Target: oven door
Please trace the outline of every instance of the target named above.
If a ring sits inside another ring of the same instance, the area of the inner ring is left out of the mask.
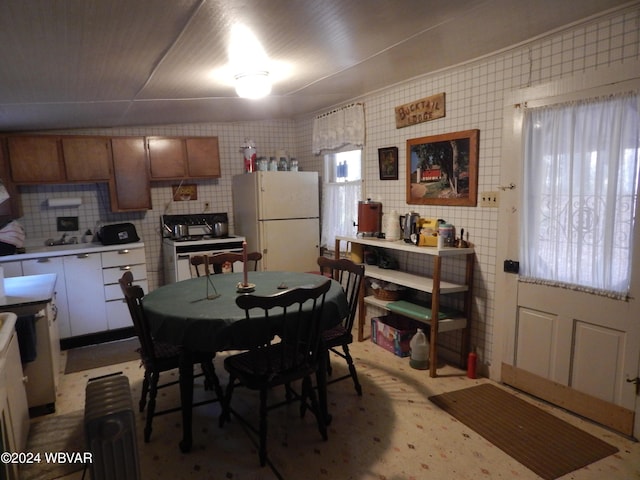
[[[192,278],[191,272],[190,259],[191,254],[177,254],[176,263],[176,277],[175,281],[179,281],[186,280]]]
[[[242,253],[242,248],[226,248],[222,250],[220,249],[186,253],[176,253],[176,281],[180,281],[189,279],[195,277],[196,273],[193,267],[191,267],[190,260],[191,256],[202,255],[207,255],[211,256],[217,254],[217,253],[228,252]],[[233,271],[238,272],[242,272],[243,268],[242,262],[236,262],[233,267]]]

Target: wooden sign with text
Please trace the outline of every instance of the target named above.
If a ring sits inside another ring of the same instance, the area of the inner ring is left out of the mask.
[[[197,184],[182,184],[178,185],[172,185],[173,195],[173,201],[186,201],[197,200]]]
[[[440,118],[445,117],[445,93],[441,93],[418,100],[410,103],[395,107],[396,128],[401,128],[421,123]]]

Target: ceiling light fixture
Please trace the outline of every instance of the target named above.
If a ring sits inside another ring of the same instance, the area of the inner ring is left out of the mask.
[[[270,62],[261,44],[253,33],[243,24],[234,24],[231,30],[231,39],[229,47],[229,58],[231,70],[234,74],[236,93],[242,98],[257,99],[270,94],[272,86],[268,66]]]
[[[235,88],[239,97],[243,98],[256,99],[266,97],[271,91],[272,87],[268,71],[259,71],[255,72],[249,72],[237,74],[235,76]]]

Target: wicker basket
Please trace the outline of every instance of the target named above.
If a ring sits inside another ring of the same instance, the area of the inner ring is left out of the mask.
[[[372,289],[373,291],[374,297],[380,300],[387,301],[394,301],[400,298],[402,292],[399,290]]]

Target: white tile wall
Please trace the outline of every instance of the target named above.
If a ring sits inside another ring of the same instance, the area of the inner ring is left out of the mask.
[[[498,210],[478,207],[444,207],[408,205],[405,200],[406,170],[406,140],[415,138],[476,128],[480,130],[478,192],[496,190],[500,184],[504,95],[509,91],[554,81],[568,76],[582,75],[640,57],[640,10],[637,5],[625,12],[585,23],[525,45],[454,68],[435,73],[393,88],[355,99],[365,104],[366,128],[366,146],[364,150],[364,196],[383,202],[383,211],[396,210],[400,213],[413,210],[425,217],[443,218],[469,233],[469,239],[475,246],[477,258],[474,283],[473,323],[471,345],[476,346],[482,362],[491,362],[493,345],[494,296],[496,264],[505,258],[496,249],[497,237],[509,233],[498,231]],[[446,94],[446,118],[399,129],[395,127],[394,108],[399,105],[441,92]],[[399,181],[379,180],[377,148],[396,146],[399,150]],[[310,152],[312,118],[298,122],[299,152]],[[305,153],[301,158],[304,164],[321,171],[321,159]],[[428,272],[430,266],[421,264],[420,259],[402,258],[401,263],[414,263],[414,269]],[[455,271],[445,269],[445,275],[456,275]],[[456,335],[451,335],[451,344],[458,340]]]
[[[364,150],[364,195],[383,202],[384,211],[406,212],[411,209],[426,217],[444,218],[458,227],[464,227],[475,246],[477,260],[475,273],[472,340],[483,362],[491,362],[493,345],[494,294],[496,262],[503,259],[495,247],[498,236],[509,233],[498,231],[497,210],[478,207],[443,207],[407,205],[405,201],[405,160],[407,139],[471,129],[480,129],[478,192],[494,190],[500,185],[503,97],[511,90],[549,82],[573,75],[582,75],[626,61],[639,59],[640,8],[636,5],[628,9],[566,30],[467,64],[445,70],[357,99],[365,104],[367,145]],[[231,176],[242,172],[242,158],[239,149],[246,137],[255,140],[260,156],[282,148],[298,158],[303,169],[322,172],[322,159],[311,154],[311,137],[313,116],[291,120],[219,124],[181,125],[159,127],[88,130],[80,133],[115,135],[211,135],[219,137],[222,166],[222,179],[199,182],[198,200],[190,202],[171,202],[171,182],[156,184],[152,187],[153,210],[139,214],[111,214],[108,210],[108,191],[103,185],[34,187],[22,188],[25,215],[22,221],[29,235],[46,236],[55,233],[55,216],[79,215],[81,229],[93,226],[98,219],[113,222],[133,220],[146,244],[150,285],[154,289],[161,281],[160,243],[158,230],[159,218],[168,203],[168,213],[196,213],[202,211],[204,201],[211,201],[213,211],[231,211]],[[439,92],[446,92],[446,118],[400,129],[395,128],[394,107]],[[379,181],[377,149],[396,145],[399,150],[399,181]],[[77,209],[48,210],[43,204],[47,197],[82,196],[84,203]],[[457,274],[454,268],[444,274]],[[417,269],[429,267],[418,264]]]

